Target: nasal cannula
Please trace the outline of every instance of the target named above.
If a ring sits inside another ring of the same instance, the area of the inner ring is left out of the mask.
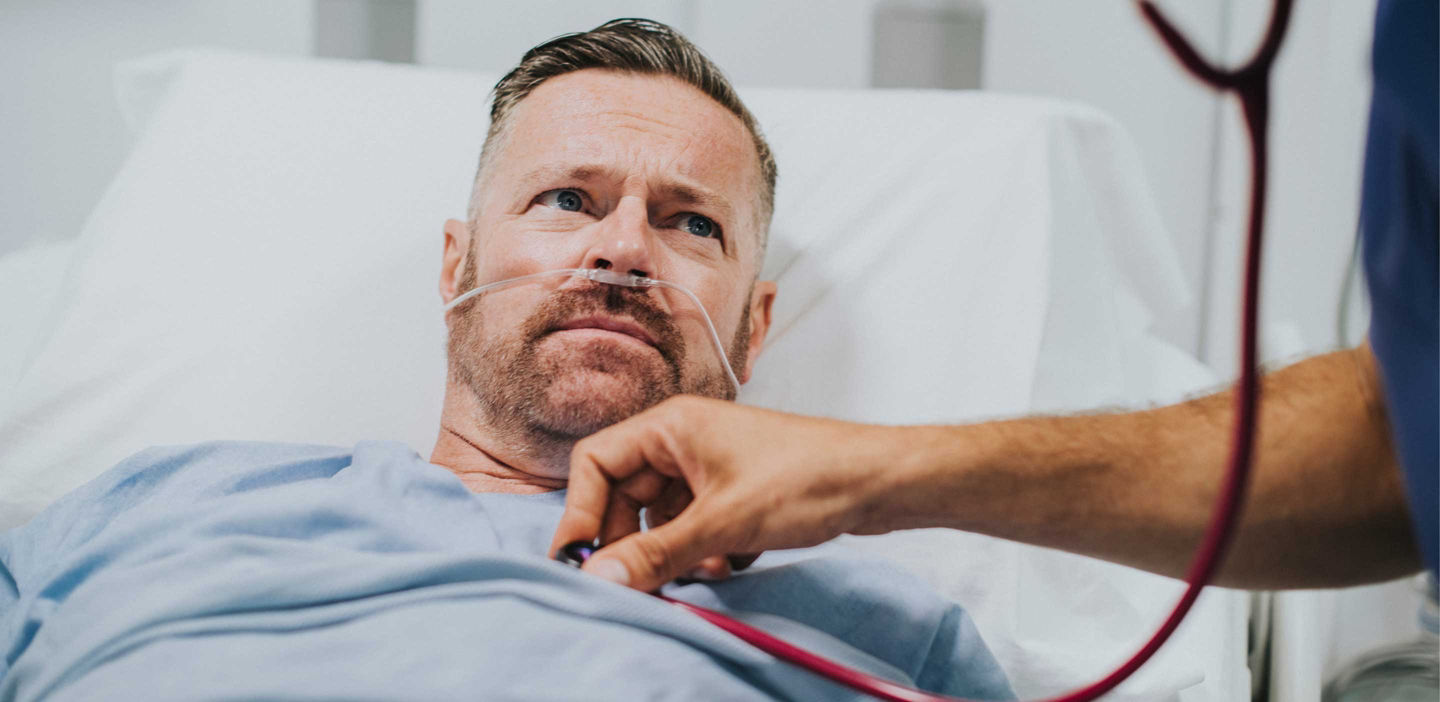
[[[1228,471],[1211,521],[1186,577],[1187,589],[1165,621],[1147,643],[1119,668],[1092,684],[1045,702],[1089,702],[1116,687],[1149,659],[1174,632],[1220,564],[1242,505],[1251,468],[1259,387],[1255,365],[1259,275],[1267,169],[1266,146],[1269,76],[1288,23],[1293,0],[1276,0],[1266,35],[1253,58],[1241,68],[1228,70],[1209,65],[1149,0],[1140,0],[1141,12],[1182,65],[1202,82],[1220,91],[1233,91],[1239,97],[1249,140],[1252,172],[1242,311],[1240,376],[1235,387],[1235,417]],[[689,611],[773,655],[859,691],[881,699],[905,702],[936,702],[956,700],[862,673],[808,652],[718,612],[656,593],[655,596]],[[600,283],[638,287],[665,287],[683,292],[701,311],[728,376],[738,390],[739,385],[725,360],[724,350],[704,308],[690,291],[672,283],[592,269],[569,269],[521,277],[476,288],[453,300],[445,309],[486,290],[545,276],[578,275]],[[590,542],[574,542],[563,547],[554,558],[577,568],[600,547]]]
[[[557,277],[579,277],[598,283],[635,288],[648,288],[657,287],[675,290],[685,295],[698,311],[705,324],[711,342],[733,391],[738,395],[740,384],[731,367],[723,345],[711,319],[700,300],[689,290],[675,283],[647,277],[619,273],[606,269],[576,268],[572,269],[560,269],[519,276],[477,286],[454,298],[441,309],[447,312],[466,301],[481,294],[543,279]]]

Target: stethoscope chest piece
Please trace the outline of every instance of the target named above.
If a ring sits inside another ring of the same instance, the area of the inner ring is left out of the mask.
[[[588,541],[575,541],[567,544],[557,551],[554,557],[555,561],[577,568],[581,567],[585,561],[589,559],[598,548],[594,542]]]

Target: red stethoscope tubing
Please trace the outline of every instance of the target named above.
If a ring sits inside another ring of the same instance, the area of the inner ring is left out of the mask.
[[[1266,35],[1253,58],[1241,68],[1230,70],[1220,69],[1205,61],[1149,0],[1141,0],[1139,9],[1180,63],[1202,82],[1219,91],[1234,91],[1240,100],[1250,145],[1252,175],[1245,266],[1241,337],[1241,370],[1234,392],[1235,410],[1229,466],[1212,519],[1186,577],[1187,589],[1166,620],[1142,648],[1109,675],[1089,685],[1044,702],[1088,702],[1113,689],[1145,663],[1174,632],[1220,564],[1233,533],[1245,495],[1252,462],[1259,389],[1256,365],[1258,291],[1267,171],[1266,146],[1269,76],[1288,23],[1293,0],[1276,0]],[[665,600],[691,612],[772,655],[876,698],[901,702],[951,702],[959,699],[917,690],[849,668],[803,650],[758,629],[708,609],[657,594]]]

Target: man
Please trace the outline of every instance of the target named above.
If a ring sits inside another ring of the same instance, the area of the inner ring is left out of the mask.
[[[545,550],[562,510],[570,450],[576,440],[681,392],[733,400],[725,362],[741,381],[748,377],[768,328],[775,285],[757,279],[773,197],[775,166],[757,126],[718,71],[678,33],[651,21],[619,20],[536,47],[498,85],[467,222],[447,222],[439,291],[447,303],[482,285],[552,270],[583,268],[667,281],[692,291],[727,345],[717,354],[705,316],[687,297],[569,277],[544,277],[463,300],[449,311],[449,373],[440,433],[430,464],[398,444],[364,442],[353,449],[229,443],[149,450],[126,461],[0,540],[0,699],[412,699],[853,698],[853,692],[759,652],[698,618],[661,601],[548,561]],[[733,612],[803,647],[868,672],[946,693],[979,698],[1011,698],[1008,683],[965,614],[918,584],[875,565],[792,554],[727,583],[670,586],[666,594]],[[687,494],[646,494],[660,523]],[[700,577],[727,574],[724,557],[700,564]],[[655,486],[639,481],[626,487],[642,495]]]

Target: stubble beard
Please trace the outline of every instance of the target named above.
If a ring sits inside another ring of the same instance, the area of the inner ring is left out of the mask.
[[[688,351],[679,330],[645,290],[596,283],[587,287],[553,292],[519,326],[501,330],[487,324],[476,298],[457,307],[448,345],[451,381],[467,387],[477,402],[484,425],[512,450],[553,461],[566,460],[574,442],[681,393],[733,400],[736,392],[708,344],[694,353],[703,362],[687,364]],[[633,319],[656,339],[656,349],[647,350],[631,344],[600,340],[562,346],[552,335],[557,325],[594,312]],[[745,366],[748,353],[749,309],[746,305],[729,352],[729,362],[737,376]],[[459,289],[470,290],[476,281],[473,266],[466,266]]]

